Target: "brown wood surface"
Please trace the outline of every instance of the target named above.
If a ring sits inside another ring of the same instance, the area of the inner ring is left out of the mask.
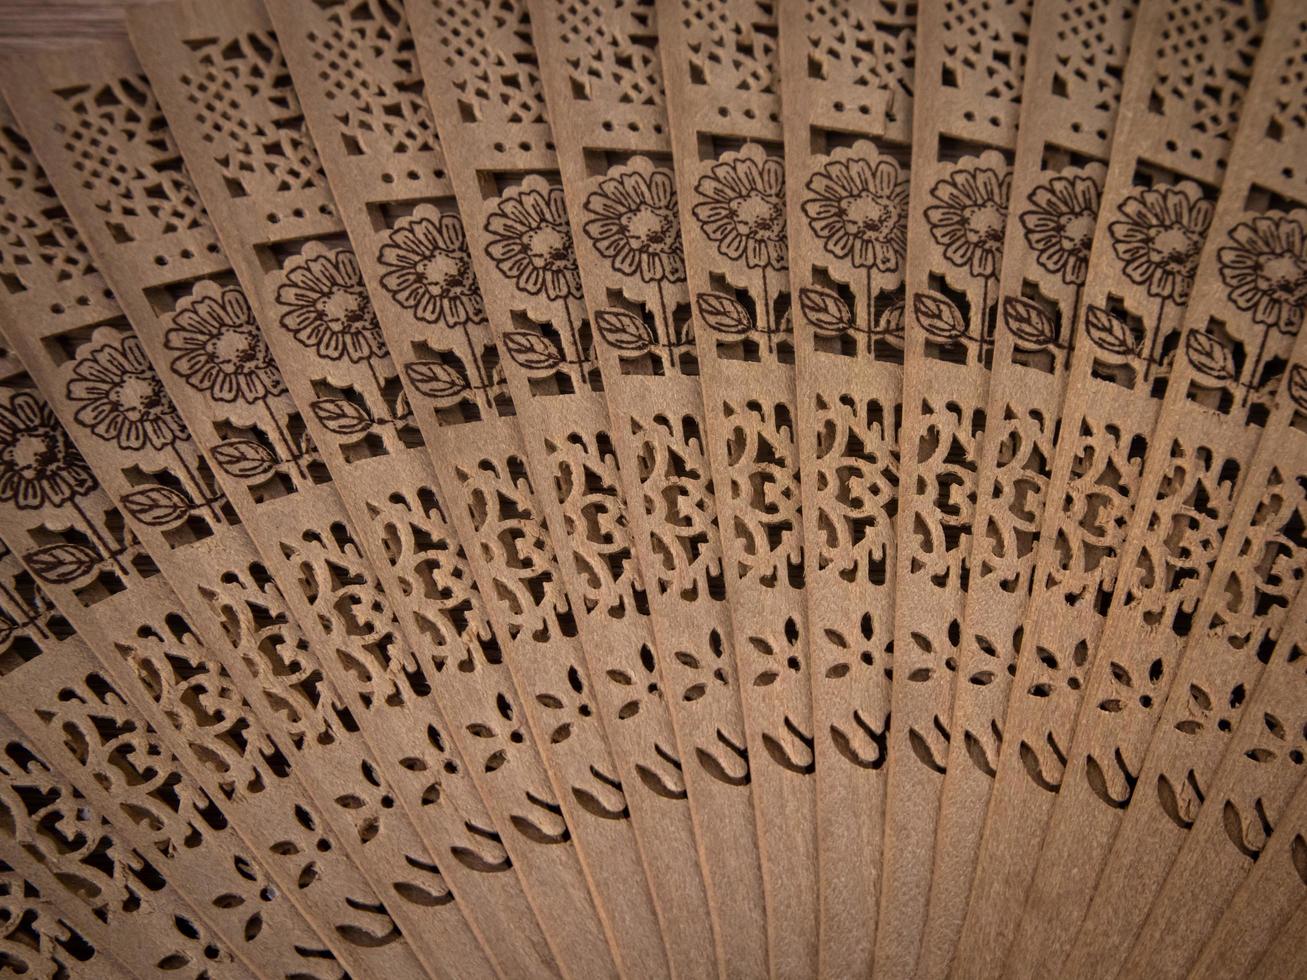
[[[144,0],[59,0],[55,3],[44,0],[0,0],[0,52],[21,48],[55,46],[73,41],[127,36],[123,8]]]

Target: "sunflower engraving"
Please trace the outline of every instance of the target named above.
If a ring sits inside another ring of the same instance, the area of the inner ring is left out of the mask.
[[[671,175],[664,170],[656,170],[650,175],[629,170],[600,181],[599,188],[588,196],[584,204],[584,212],[595,217],[584,224],[583,229],[598,253],[608,260],[616,272],[629,276],[638,274],[643,282],[683,282],[686,277],[680,238],[680,229],[674,185]]]
[[[513,281],[517,289],[532,296],[544,295],[551,300],[581,299],[581,284],[562,189],[552,186],[546,190],[528,189],[505,196],[487,219],[484,229],[492,236],[486,247],[486,253],[502,275]]]
[[[971,276],[982,279],[996,279],[1000,269],[1011,179],[1010,173],[1000,174],[993,169],[985,167],[957,167],[949,176],[937,181],[930,191],[931,197],[939,203],[925,209],[925,217],[933,240],[944,248],[944,258],[954,266],[968,271]]]
[[[707,175],[700,178],[695,189],[700,200],[691,210],[705,236],[715,244],[720,254],[734,261],[743,260],[748,268],[783,270],[787,269],[787,250],[784,190],[784,170],[780,161],[770,158],[758,160],[748,157],[740,157],[734,160],[714,164]]]
[[[139,450],[147,446],[159,451],[190,439],[190,434],[137,338],[129,335],[118,342],[104,342],[76,361],[66,390],[69,400],[80,404],[73,419],[96,436],[125,450]]]
[[[20,392],[13,395],[7,404],[0,404],[0,502],[12,502],[19,510],[34,510],[49,506],[54,507],[73,502],[97,489],[98,484],[88,465],[48,406],[30,393]]]
[[[329,254],[317,254],[295,263],[285,271],[285,281],[277,288],[276,301],[284,310],[278,322],[303,345],[314,350],[321,358],[334,361],[346,358],[355,364],[385,355],[387,351],[378,321],[366,291],[356,257],[349,251],[342,249]]]
[[[814,235],[821,240],[826,251],[834,257],[849,260],[855,268],[876,270],[883,273],[895,273],[901,267],[907,248],[907,214],[909,185],[896,163],[882,159],[873,164],[866,159],[832,160],[809,179],[805,186],[810,195],[802,203],[802,210]]]
[[[1234,244],[1220,248],[1217,255],[1221,279],[1229,291],[1229,301],[1242,311],[1252,313],[1254,323],[1294,336],[1302,324],[1304,307],[1307,303],[1307,236],[1302,225],[1292,218],[1262,215],[1234,227],[1228,234]]]
[[[1123,273],[1134,284],[1146,287],[1149,296],[1183,305],[1188,301],[1201,251],[1213,214],[1211,202],[1196,199],[1176,186],[1145,189],[1127,198],[1118,208],[1123,219],[1109,224],[1109,233],[1116,256],[1123,264]]]
[[[1046,271],[1059,276],[1065,285],[1080,287],[1086,282],[1089,258],[1100,202],[1100,187],[1094,180],[1083,176],[1072,177],[1057,176],[1032,190],[1027,199],[1030,207],[1019,215],[1027,245],[1034,251],[1038,265]]]
[[[165,348],[178,353],[170,368],[193,388],[220,402],[258,403],[285,392],[284,382],[253,316],[248,300],[237,287],[227,287],[217,296],[203,295],[179,307],[165,336]]]
[[[402,219],[390,233],[380,251],[378,261],[389,270],[381,277],[381,285],[400,306],[411,311],[423,323],[453,327],[484,323],[486,319],[484,303],[471,266],[471,259],[462,223],[456,215],[441,215],[437,217],[413,216]]]

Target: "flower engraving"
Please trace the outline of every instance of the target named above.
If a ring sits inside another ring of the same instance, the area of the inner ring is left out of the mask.
[[[1055,176],[1049,182],[1034,189],[1026,198],[1030,207],[1019,215],[1027,245],[1035,252],[1038,265],[1049,273],[1059,275],[1064,284],[1077,287],[1085,284],[1089,258],[1100,202],[1100,187],[1094,180],[1083,176],[1071,177]]]
[[[1217,255],[1222,282],[1229,289],[1228,298],[1241,311],[1252,312],[1254,323],[1294,336],[1302,324],[1304,307],[1307,303],[1307,237],[1301,224],[1292,218],[1263,215],[1235,226],[1228,234],[1234,244],[1220,248]]]
[[[1233,245],[1222,246],[1217,253],[1219,272],[1230,302],[1241,311],[1252,314],[1252,320],[1264,329],[1244,391],[1245,403],[1264,382],[1261,371],[1269,337],[1272,330],[1288,336],[1296,336],[1302,324],[1304,309],[1307,304],[1307,235],[1298,220],[1284,216],[1259,215],[1234,227],[1228,234]]]
[[[925,209],[925,215],[933,240],[944,248],[944,258],[958,268],[967,270],[974,278],[996,279],[999,273],[1007,215],[1007,204],[1011,179],[1010,173],[1001,174],[988,167],[958,167],[947,177],[937,181],[930,191],[931,197],[939,203]]]
[[[345,358],[354,363],[366,362],[387,352],[378,321],[363,283],[362,275],[355,256],[343,249],[330,254],[318,254],[292,264],[285,272],[285,281],[277,288],[276,301],[284,310],[278,322],[300,342],[326,360],[337,361]]]
[[[1201,251],[1213,214],[1211,202],[1196,199],[1176,186],[1143,190],[1127,198],[1118,209],[1124,220],[1113,221],[1108,227],[1115,254],[1123,264],[1123,272],[1130,281],[1146,288],[1149,296],[1183,305],[1188,301]]]
[[[600,181],[599,189],[588,196],[584,204],[584,212],[593,216],[582,228],[598,253],[608,260],[616,272],[629,276],[638,274],[645,283],[683,282],[686,277],[680,239],[680,230],[674,183],[670,174],[660,169],[648,175],[628,170]]]
[[[379,254],[379,263],[389,270],[381,277],[381,285],[401,307],[409,310],[423,323],[452,328],[487,322],[484,303],[474,275],[464,229],[458,216],[440,215],[436,217],[413,216],[402,219],[390,233]]]
[[[301,477],[305,476],[300,458],[311,450],[306,436],[294,441],[283,427],[268,400],[286,393],[285,383],[243,293],[235,286],[212,291],[205,286],[179,306],[165,335],[165,348],[178,353],[170,368],[192,388],[221,403],[238,403],[262,407],[285,452]],[[278,453],[250,439],[230,439],[212,447],[212,461],[227,474],[241,480],[263,479],[282,460]]]
[[[66,390],[69,400],[80,404],[74,420],[101,439],[126,450],[141,450],[147,445],[159,451],[190,439],[190,434],[137,338],[129,335],[119,343],[107,342],[97,346],[76,361]]]
[[[734,261],[743,259],[747,267],[782,271],[787,268],[787,251],[784,191],[784,170],[780,161],[768,157],[760,161],[747,157],[740,157],[732,161],[716,163],[696,184],[696,192],[700,200],[694,206],[692,212],[705,236],[715,243],[720,254]]]
[[[809,179],[805,186],[810,195],[801,204],[812,231],[830,255],[850,261],[856,269],[873,269],[885,273],[897,273],[903,262],[907,247],[907,214],[909,183],[891,160],[881,159],[874,164],[864,159],[832,160]]]
[[[1147,383],[1155,367],[1160,369],[1166,358],[1165,352],[1159,359],[1158,352],[1165,326],[1164,312],[1168,303],[1182,307],[1188,303],[1200,256],[1214,212],[1213,206],[1199,197],[1196,188],[1168,186],[1141,190],[1126,198],[1117,208],[1123,219],[1111,222],[1108,229],[1114,252],[1127,279],[1158,300],[1156,321],[1150,332],[1145,359],[1143,378]]]
[[[582,298],[581,284],[562,189],[554,187],[545,190],[527,189],[504,197],[486,220],[485,229],[491,237],[485,251],[502,275],[513,281],[517,289],[532,296],[544,295],[551,300]]]
[[[193,388],[220,402],[258,403],[285,392],[284,382],[253,316],[248,300],[237,287],[227,287],[217,296],[203,295],[179,307],[165,336],[165,348],[178,353],[170,368]]]
[[[0,404],[0,502],[11,502],[22,511],[65,505],[97,489],[98,484],[88,465],[48,406],[30,393],[20,392],[13,395],[7,404]]]

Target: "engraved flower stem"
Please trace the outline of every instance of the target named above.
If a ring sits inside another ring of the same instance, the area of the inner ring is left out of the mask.
[[[1077,283],[1073,290],[1073,303],[1071,313],[1069,334],[1066,343],[1067,358],[1069,362],[1074,350],[1077,329],[1083,288],[1083,283]]]
[[[124,576],[130,574],[121,560],[119,552],[115,550],[109,541],[100,531],[80,503],[77,497],[72,497],[69,504],[81,518],[91,536],[103,550],[104,556],[113,562],[113,563]]]
[[[485,373],[478,350],[472,339],[469,324],[465,322],[460,326],[467,346],[467,355],[472,365],[475,374],[477,389],[482,392],[488,409],[493,408],[493,400],[490,390],[491,385]]]
[[[384,391],[385,387],[384,380],[379,371],[375,363],[375,358],[370,357],[365,360],[377,391],[378,397],[384,405]]]
[[[292,463],[298,475],[302,479],[306,478],[306,474],[300,462],[299,454],[291,442],[288,434],[282,425],[271,405],[269,399],[265,398],[263,404],[272,425],[285,450],[287,459]]]
[[[762,300],[764,315],[764,333],[767,339],[768,354],[774,353],[774,343],[772,333],[772,316],[769,291],[768,290],[767,269],[765,265],[761,268],[762,288]]]
[[[1159,338],[1162,331],[1164,309],[1166,304],[1166,298],[1162,297],[1159,302],[1155,329],[1149,343],[1149,350],[1144,372],[1144,382],[1147,383],[1150,379],[1152,369],[1155,363],[1155,354]]]
[[[984,354],[987,346],[993,343],[993,339],[989,327],[988,305],[989,301],[989,277],[985,275],[982,279],[982,299],[980,309],[981,320],[979,332],[979,346],[980,357],[983,363]]]
[[[578,375],[578,384],[585,384],[584,371],[586,360],[581,349],[579,337],[569,298],[564,298],[562,303],[565,313],[570,337],[575,356],[575,363]]]
[[[865,278],[866,290],[865,303],[867,319],[866,336],[867,354],[871,356],[874,352],[875,324],[875,316],[872,268],[868,266],[865,272]]]
[[[13,604],[15,613],[14,628],[21,629],[27,626],[32,626],[42,639],[48,639],[49,635],[39,622],[37,617],[39,612],[34,603],[31,608],[6,584],[0,583],[0,591],[8,601]]]
[[[1252,366],[1247,383],[1244,387],[1242,405],[1246,406],[1258,384],[1258,375],[1269,337],[1272,328],[1264,328],[1255,359]]]
[[[203,507],[207,506],[215,521],[221,522],[222,518],[218,510],[215,499],[211,498],[197,473],[193,471],[187,462],[184,455],[175,442],[171,448],[188,480],[193,487],[197,502]]]
[[[664,292],[664,283],[660,280],[656,285],[659,301],[663,331],[668,363],[667,370],[670,374],[675,368],[675,363],[673,341],[673,325],[668,315],[668,309]]]

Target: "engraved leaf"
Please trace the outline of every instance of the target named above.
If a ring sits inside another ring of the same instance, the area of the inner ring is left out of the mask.
[[[699,296],[697,301],[699,316],[707,326],[718,332],[731,335],[742,335],[751,331],[753,327],[752,320],[746,308],[733,298],[714,293],[706,293]]]
[[[436,361],[416,361],[405,365],[405,372],[408,380],[415,390],[428,398],[443,399],[458,396],[469,389],[469,384],[454,368]]]
[[[101,555],[91,548],[77,544],[61,543],[40,548],[28,553],[25,558],[34,573],[45,582],[61,585],[68,584],[84,577],[95,569],[101,561]]]
[[[679,319],[674,315],[671,323],[667,324],[666,328],[669,333],[671,343],[674,348],[679,348],[693,345],[694,341],[692,318],[687,315]]]
[[[895,302],[882,313],[879,319],[877,332],[881,335],[894,338],[902,339],[904,335],[904,324],[905,304],[901,302]]]
[[[518,365],[530,370],[538,370],[554,368],[562,363],[562,358],[556,349],[543,337],[537,334],[525,331],[516,331],[504,334],[504,345],[510,356]]]
[[[807,321],[817,330],[829,333],[838,333],[849,329],[853,324],[852,314],[845,302],[838,296],[827,290],[816,288],[802,288],[799,292],[800,307]]]
[[[643,319],[630,312],[617,309],[599,310],[594,317],[600,336],[611,346],[619,350],[637,352],[646,350],[656,343],[656,339],[648,326]]]
[[[264,476],[274,469],[278,461],[274,453],[259,443],[244,439],[231,439],[214,446],[213,453],[214,460],[225,473],[238,479],[247,480]]]
[[[1290,398],[1299,409],[1307,412],[1307,368],[1302,365],[1294,364],[1290,371],[1287,385]]]
[[[1047,313],[1036,304],[1023,298],[1010,296],[1005,298],[1003,302],[1004,323],[1009,332],[1023,345],[1034,347],[1041,347],[1052,343],[1056,337],[1055,326]]]
[[[121,502],[130,515],[146,526],[164,528],[173,526],[186,518],[190,511],[190,504],[186,497],[178,491],[162,486],[150,486],[122,496]]]
[[[1233,357],[1228,349],[1215,338],[1208,334],[1192,331],[1186,335],[1185,342],[1186,356],[1196,371],[1205,376],[1218,381],[1229,381],[1235,378]]]
[[[952,341],[965,336],[966,326],[960,313],[954,304],[945,298],[927,293],[916,293],[913,298],[914,315],[924,331],[938,341]]]
[[[1096,345],[1109,353],[1124,356],[1133,356],[1139,353],[1137,345],[1124,321],[1112,315],[1101,307],[1089,306],[1086,313],[1085,329],[1087,334]]]
[[[314,401],[311,405],[314,416],[329,431],[338,435],[356,435],[366,432],[373,426],[374,422],[365,409],[343,398],[325,398]]]

